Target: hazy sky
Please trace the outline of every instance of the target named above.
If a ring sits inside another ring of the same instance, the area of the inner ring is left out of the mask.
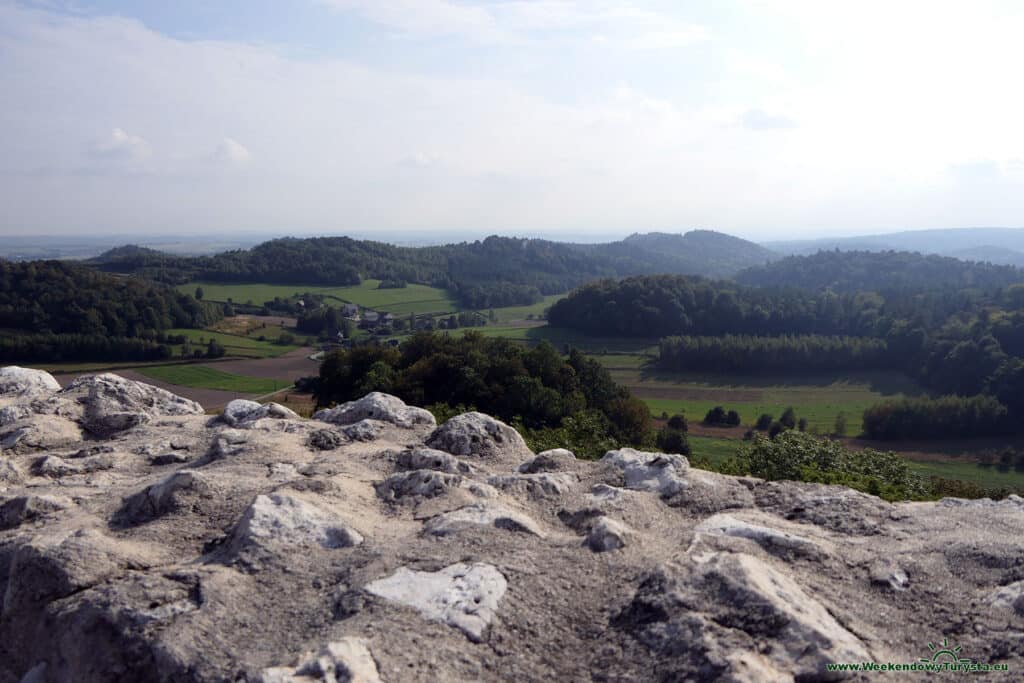
[[[95,0],[0,2],[0,234],[269,230],[277,233],[431,231],[624,233],[709,227],[753,238],[779,238],[934,227],[1024,225],[1024,2],[718,0],[711,2],[616,0],[221,0]]]

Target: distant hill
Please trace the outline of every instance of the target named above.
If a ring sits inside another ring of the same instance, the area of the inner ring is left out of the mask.
[[[637,260],[636,273],[692,274],[719,278],[732,276],[744,268],[765,263],[779,257],[776,253],[755,243],[722,233],[708,230],[696,230],[681,234],[660,233],[634,234],[621,241],[597,246],[595,252],[622,259],[628,254]]]
[[[766,242],[765,247],[782,254],[805,255],[831,249],[870,251],[896,250],[955,256],[957,252],[983,247],[994,249],[1003,249],[1024,252],[1024,228],[980,228],[936,229],[898,232],[854,237]]]
[[[1009,265],[1024,269],[1024,252],[990,245],[983,245],[978,247],[968,248],[949,252],[945,255],[964,260],[989,263],[999,265]]]
[[[1011,266],[972,262],[936,255],[924,255],[914,252],[886,251],[882,252],[829,250],[810,255],[789,256],[766,265],[750,268],[738,273],[735,280],[745,285],[765,287],[794,287],[812,291],[831,290],[835,292],[957,290],[972,288],[993,289],[1024,281],[1024,271]]]
[[[151,257],[158,258],[170,256],[169,254],[150,248],[132,244],[128,244],[123,246],[112,248],[89,260],[94,263],[110,263],[130,259],[136,259],[146,257]]]
[[[265,282],[287,284],[350,285],[370,277],[434,285],[452,291],[467,307],[478,308],[533,303],[543,295],[560,293],[595,278],[659,273],[728,277],[749,266],[765,264],[775,254],[754,243],[720,233],[702,230],[681,234],[652,233],[605,244],[576,244],[544,240],[492,236],[483,240],[438,246],[408,247],[342,237],[273,239],[248,249],[192,258],[161,254],[131,245],[113,250],[94,263],[103,270],[131,274],[173,284],[194,280],[222,282]]]

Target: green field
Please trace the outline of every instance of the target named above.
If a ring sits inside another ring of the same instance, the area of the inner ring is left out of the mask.
[[[228,373],[207,366],[191,365],[174,365],[154,366],[136,369],[139,373],[151,378],[180,386],[227,391],[259,395],[268,394],[287,387],[287,382],[271,379],[245,376]]]
[[[689,435],[688,439],[691,449],[691,457],[705,457],[714,465],[718,465],[734,455],[743,442],[739,440]]]
[[[204,300],[225,302],[230,298],[234,303],[245,304],[250,301],[258,306],[277,297],[286,298],[308,292],[323,295],[341,302],[351,302],[367,308],[396,314],[453,312],[459,308],[455,301],[443,290],[419,284],[409,284],[406,288],[388,289],[378,289],[379,280],[364,280],[360,285],[339,287],[316,285],[234,284],[193,282],[177,287],[183,293],[194,294],[197,285],[204,289]]]
[[[979,465],[969,462],[929,461],[907,460],[911,470],[924,477],[938,476],[944,478],[972,482],[989,489],[1006,487],[1024,489],[1024,472],[1011,469],[1001,473],[996,467]],[[715,466],[719,465],[734,454],[744,442],[740,440],[689,435],[688,440],[691,446],[691,458],[705,457]]]
[[[616,382],[625,385],[648,405],[654,415],[683,413],[691,420],[698,421],[712,408],[718,405],[739,411],[744,425],[752,425],[762,413],[768,413],[777,418],[789,405],[795,409],[798,417],[807,418],[809,430],[827,433],[832,430],[837,415],[842,412],[846,414],[848,435],[859,434],[862,414],[866,408],[882,400],[903,395],[921,395],[922,389],[910,379],[889,373],[851,373],[843,375],[797,374],[738,377],[711,373],[669,372],[650,368],[641,355],[610,355],[597,358],[608,368]]]
[[[279,345],[273,342],[274,337],[268,337],[268,341],[260,341],[254,338],[232,335],[205,330],[181,328],[167,330],[167,335],[182,335],[188,338],[194,346],[201,346],[207,344],[210,339],[214,339],[225,347],[227,355],[258,358],[268,358],[282,355],[299,347],[295,345]]]
[[[657,339],[626,339],[611,337],[596,337],[560,328],[551,327],[545,324],[535,325],[501,326],[501,325],[471,328],[463,328],[450,333],[454,335],[462,334],[469,330],[477,331],[486,336],[505,338],[534,344],[546,340],[561,350],[566,346],[574,347],[586,352],[598,354],[606,352],[612,353],[621,352],[654,352],[657,347]]]
[[[565,294],[548,295],[540,302],[526,306],[513,306],[493,309],[499,325],[502,323],[525,320],[531,315],[538,319],[544,312],[548,308],[555,302],[565,297]]]

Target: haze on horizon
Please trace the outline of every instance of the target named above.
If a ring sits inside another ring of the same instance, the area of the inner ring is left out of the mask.
[[[125,235],[266,232],[286,234],[391,232],[613,234],[710,228],[757,240],[867,234],[909,229],[1024,225],[1024,93],[1016,85],[1024,58],[1024,4],[1009,1],[820,3],[812,0],[728,0],[713,4],[631,0],[512,0],[488,3],[447,0],[183,0],[176,2],[109,0],[0,1],[0,204],[0,235],[97,233]]]

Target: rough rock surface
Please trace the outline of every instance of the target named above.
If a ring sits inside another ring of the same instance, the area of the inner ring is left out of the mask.
[[[61,392],[44,379],[14,382],[0,400],[11,421],[0,429],[0,505],[0,683],[27,681],[525,681],[828,680],[827,662],[914,662],[929,654],[927,644],[947,638],[975,662],[1006,663],[1010,671],[986,675],[986,680],[1018,680],[1024,665],[1024,504],[1022,499],[893,504],[840,487],[731,477],[689,468],[685,458],[620,449],[593,463],[557,451],[534,456],[511,427],[479,414],[459,416],[438,428],[417,410],[381,393],[321,415],[338,421],[304,420],[245,404],[234,419],[212,419],[167,393],[105,374]]]
[[[422,425],[434,426],[437,422],[430,412],[421,408],[408,406],[399,398],[378,392],[373,392],[360,399],[346,403],[340,406],[319,411],[314,416],[316,420],[342,425],[349,425],[368,419],[388,422],[401,427],[411,428]]]

